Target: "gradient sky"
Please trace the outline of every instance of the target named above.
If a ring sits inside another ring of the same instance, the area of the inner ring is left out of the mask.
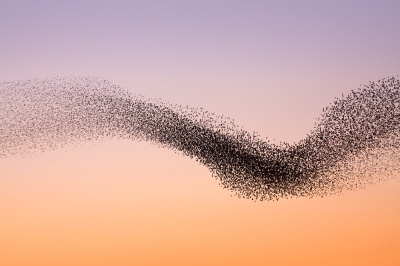
[[[186,106],[199,107],[233,118],[238,125],[276,141],[297,142],[309,133],[322,110],[336,98],[372,81],[400,74],[400,1],[9,1],[1,0],[0,8],[0,81],[61,76],[94,76],[108,79],[132,92]],[[190,159],[147,143],[112,140],[101,144],[70,147],[29,158],[0,159],[0,265],[400,265],[400,178],[362,190],[325,198],[281,200],[277,202],[257,202],[231,197],[229,192],[220,188],[207,169]]]

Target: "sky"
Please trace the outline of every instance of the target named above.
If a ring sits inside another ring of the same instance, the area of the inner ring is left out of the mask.
[[[371,81],[400,74],[400,32],[399,1],[12,1],[2,0],[0,11],[0,81],[68,76],[89,76],[105,78],[133,93],[161,99],[174,104],[202,108],[234,119],[236,123],[250,132],[254,131],[276,143],[281,141],[295,143],[307,136],[323,109],[337,98]],[[222,188],[207,169],[191,159],[148,143],[123,140],[112,140],[102,143],[69,147],[26,158],[0,159],[0,260],[7,265],[400,265],[400,178],[361,190],[324,198],[298,198],[267,202],[238,199]]]

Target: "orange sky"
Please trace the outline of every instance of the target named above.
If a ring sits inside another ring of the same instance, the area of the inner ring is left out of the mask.
[[[94,146],[59,150],[30,158],[1,160],[0,165],[2,173],[10,178],[1,178],[0,203],[0,255],[3,265],[397,265],[400,261],[400,181],[394,180],[364,190],[326,198],[281,200],[277,202],[256,202],[230,197],[229,192],[221,189],[206,169],[189,159],[149,144],[126,141],[110,141]]]

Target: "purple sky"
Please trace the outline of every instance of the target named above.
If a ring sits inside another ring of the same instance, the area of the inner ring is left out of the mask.
[[[2,80],[22,79],[72,75],[83,76],[98,76],[109,79],[133,92],[164,99],[174,103],[203,108],[230,116],[250,131],[258,131],[264,136],[290,142],[299,140],[307,134],[323,108],[336,97],[370,81],[400,73],[400,32],[399,1],[2,1],[0,12],[0,71]]]

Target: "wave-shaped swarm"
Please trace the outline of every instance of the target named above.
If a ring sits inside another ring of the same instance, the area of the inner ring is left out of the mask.
[[[67,77],[63,78],[4,82],[0,84],[0,157],[23,156],[82,142],[116,138],[148,141],[176,151],[195,159],[208,168],[224,188],[228,189],[238,196],[258,200],[274,200],[284,197],[323,196],[364,187],[368,184],[387,179],[395,175],[399,170],[400,124],[400,81],[394,77],[372,82],[345,97],[336,100],[324,110],[315,127],[305,139],[293,145],[283,143],[276,145],[247,132],[233,123],[230,119],[215,115],[203,110],[172,105],[168,103],[133,95],[108,81],[96,78]]]

